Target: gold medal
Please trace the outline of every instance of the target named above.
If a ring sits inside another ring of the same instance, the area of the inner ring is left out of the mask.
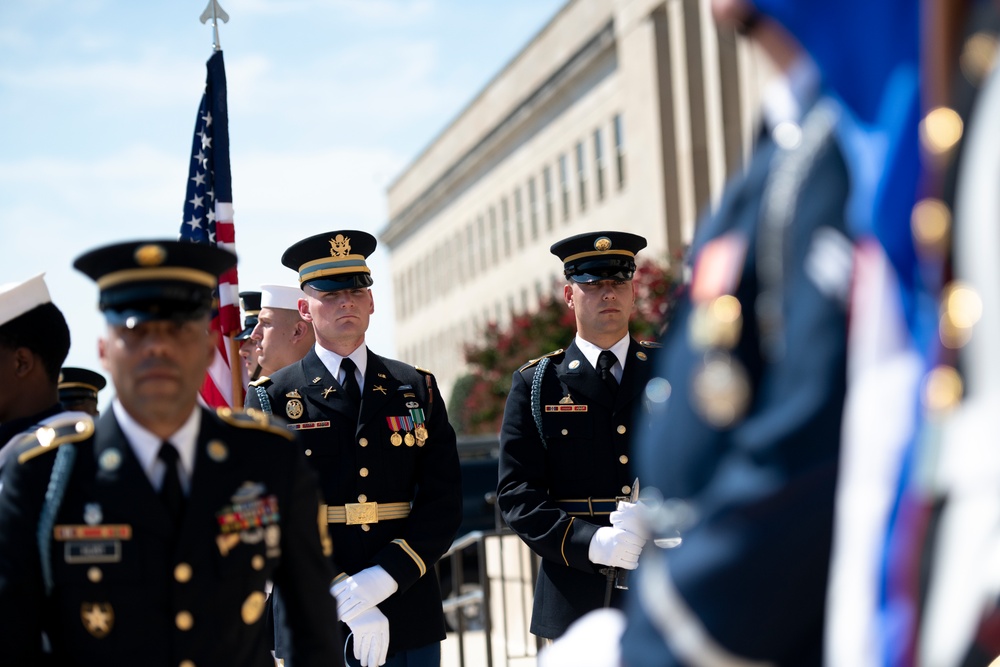
[[[304,414],[304,407],[302,403],[299,399],[290,399],[286,405],[286,415],[291,419],[298,419]]]
[[[404,439],[404,441],[407,447],[412,447],[415,443],[415,439],[412,433],[406,432]]]
[[[401,445],[403,441],[403,439],[398,432],[394,432],[390,437],[390,441],[392,445],[397,447]]]
[[[429,436],[428,432],[425,426],[422,424],[417,426],[414,432],[417,440],[418,446],[422,447]]]

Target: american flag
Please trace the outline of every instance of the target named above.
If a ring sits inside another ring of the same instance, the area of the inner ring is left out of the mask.
[[[216,51],[207,62],[207,81],[196,121],[180,236],[181,240],[215,245],[235,253],[235,242],[229,150],[227,92],[222,51]],[[217,307],[213,312],[212,327],[221,333],[216,356],[202,387],[201,398],[211,407],[234,406],[232,364],[226,338],[241,330],[236,267],[220,276]]]

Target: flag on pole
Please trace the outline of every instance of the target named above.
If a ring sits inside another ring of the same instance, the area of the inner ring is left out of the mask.
[[[222,51],[215,51],[207,63],[207,81],[196,121],[180,236],[181,240],[215,245],[235,253],[235,238],[229,153],[227,95],[226,81]],[[237,271],[235,267],[220,276],[218,291],[217,308],[213,309],[212,326],[220,335],[216,356],[202,387],[201,396],[205,403],[212,407],[234,406],[234,387],[232,371],[237,360],[233,359],[227,338],[240,331]],[[241,403],[242,397],[236,396],[236,402]]]

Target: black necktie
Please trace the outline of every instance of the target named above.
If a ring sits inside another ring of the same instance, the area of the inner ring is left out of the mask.
[[[600,376],[610,391],[612,395],[616,394],[619,385],[611,369],[618,360],[610,350],[603,350],[600,354],[597,361],[597,367]]]
[[[361,394],[360,389],[356,377],[356,364],[349,358],[345,357],[341,363],[341,368],[345,374],[342,385],[348,397],[352,400],[356,407],[360,406]]]
[[[165,472],[160,490],[160,496],[168,513],[174,522],[174,530],[179,527],[184,505],[184,496],[178,470],[178,464],[179,452],[169,441],[163,441],[157,457],[165,464]]]

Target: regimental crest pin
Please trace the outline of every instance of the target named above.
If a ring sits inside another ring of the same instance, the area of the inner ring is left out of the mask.
[[[637,351],[636,354],[636,358],[642,361],[646,361],[647,360],[647,356],[645,353],[641,351]]]
[[[216,439],[209,442],[207,448],[208,455],[213,461],[220,462],[225,461],[228,455],[228,450],[225,444],[221,441]]]
[[[289,419],[299,419],[304,413],[304,407],[302,403],[299,399],[290,399],[286,405],[286,414]]]
[[[83,518],[85,523],[90,526],[95,526],[101,523],[103,519],[103,514],[99,503],[86,503],[84,507]]]
[[[578,360],[573,360],[569,363],[568,367],[569,369],[574,370],[580,366],[580,361]]]
[[[109,448],[102,453],[99,458],[99,466],[103,471],[110,472],[117,470],[120,467],[122,458],[118,449],[114,448]]]

